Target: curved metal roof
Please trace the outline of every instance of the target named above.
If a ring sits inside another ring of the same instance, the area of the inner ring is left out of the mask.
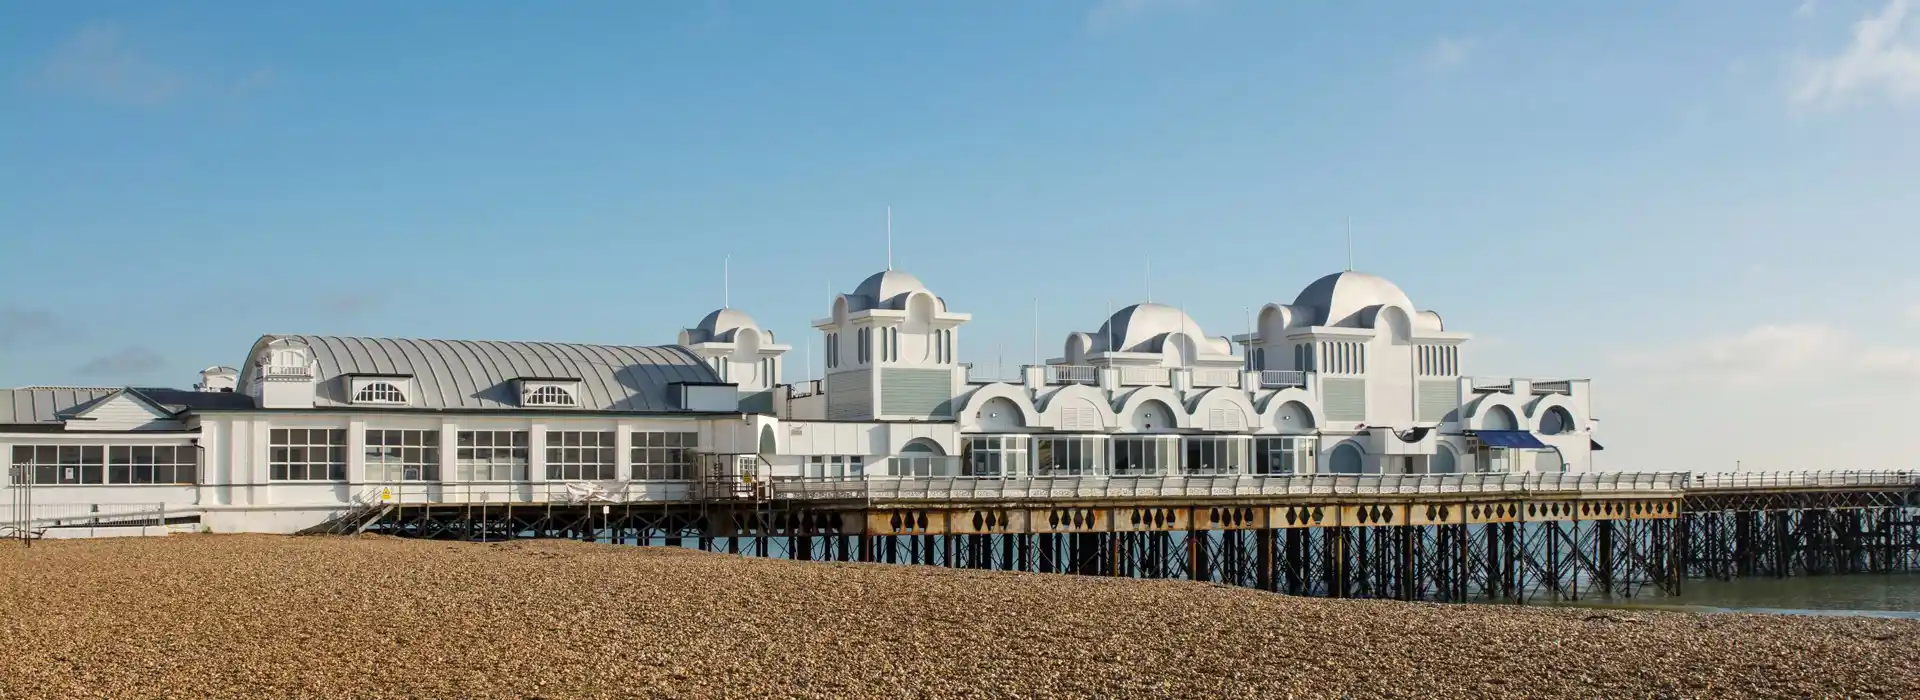
[[[387,374],[412,375],[416,387],[413,408],[519,409],[514,378],[578,378],[580,383],[577,411],[678,411],[668,392],[670,383],[720,382],[712,368],[681,346],[642,347],[533,342],[440,340],[293,335],[263,337],[255,350],[274,340],[289,340],[303,344],[312,350],[316,374],[316,406],[350,405],[349,383],[336,380],[344,374]]]
[[[1345,271],[1324,276],[1313,282],[1298,295],[1292,306],[1315,309],[1318,317],[1313,325],[1344,326],[1358,325],[1358,320],[1353,318],[1366,308],[1377,305],[1396,305],[1413,312],[1413,305],[1409,298],[1397,285],[1379,276],[1353,271]]]

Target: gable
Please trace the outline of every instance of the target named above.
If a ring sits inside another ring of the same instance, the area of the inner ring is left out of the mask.
[[[103,431],[176,430],[183,428],[182,424],[171,414],[134,394],[123,391],[104,398],[78,411],[65,422],[66,430]]]

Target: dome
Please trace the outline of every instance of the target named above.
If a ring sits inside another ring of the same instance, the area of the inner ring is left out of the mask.
[[[892,270],[887,270],[872,275],[859,284],[852,296],[860,299],[850,300],[850,311],[857,311],[872,308],[899,308],[904,304],[895,302],[902,296],[919,291],[929,291],[925,284],[910,274]]]
[[[1114,313],[1095,335],[1095,346],[1125,352],[1157,352],[1160,348],[1158,341],[1169,334],[1189,334],[1197,338],[1204,338],[1204,330],[1179,308],[1155,303],[1143,303],[1126,307]],[[1110,338],[1112,347],[1107,347]]]
[[[1301,292],[1292,305],[1298,308],[1314,310],[1316,318],[1312,324],[1329,326],[1352,325],[1358,321],[1354,317],[1367,308],[1382,305],[1394,305],[1413,311],[1412,301],[1399,287],[1387,279],[1374,275],[1351,271],[1345,271],[1323,277],[1313,282]]]
[[[748,328],[759,330],[759,326],[747,313],[731,308],[721,308],[706,315],[693,330],[700,339],[693,342],[730,341],[737,330]]]

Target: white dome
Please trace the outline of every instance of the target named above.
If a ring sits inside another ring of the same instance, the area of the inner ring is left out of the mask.
[[[1179,308],[1155,303],[1141,303],[1123,308],[1112,315],[1094,337],[1095,347],[1111,351],[1132,352],[1159,352],[1161,340],[1169,334],[1185,334],[1197,338],[1205,338],[1202,328]],[[1113,347],[1108,347],[1110,337]]]
[[[892,270],[887,270],[872,275],[859,284],[852,296],[859,299],[850,299],[850,312],[874,308],[900,308],[904,303],[899,297],[918,291],[929,291],[925,284],[910,274]]]
[[[736,331],[750,328],[759,331],[759,326],[747,313],[731,308],[721,308],[706,315],[695,327],[692,342],[731,341]]]
[[[1414,308],[1410,299],[1399,287],[1387,279],[1374,275],[1351,271],[1345,271],[1323,277],[1313,282],[1300,293],[1292,305],[1297,308],[1312,309],[1317,316],[1312,325],[1339,326],[1351,326],[1358,323],[1357,316],[1370,307],[1385,305],[1398,306],[1411,312]]]

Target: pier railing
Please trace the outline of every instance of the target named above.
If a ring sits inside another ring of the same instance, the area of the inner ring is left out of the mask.
[[[1666,492],[1679,493],[1689,478],[1686,473],[1592,473],[1586,474],[1310,475],[1277,476],[1059,477],[1004,478],[990,477],[897,478],[893,477],[775,477],[770,488],[774,500],[881,500],[989,501],[1035,499],[1093,499],[1321,495],[1376,495]]]
[[[1687,484],[1689,489],[1702,490],[1774,489],[1785,488],[1838,488],[1853,487],[1920,486],[1920,472],[1908,471],[1858,471],[1854,470],[1816,471],[1746,472],[1695,474]]]

